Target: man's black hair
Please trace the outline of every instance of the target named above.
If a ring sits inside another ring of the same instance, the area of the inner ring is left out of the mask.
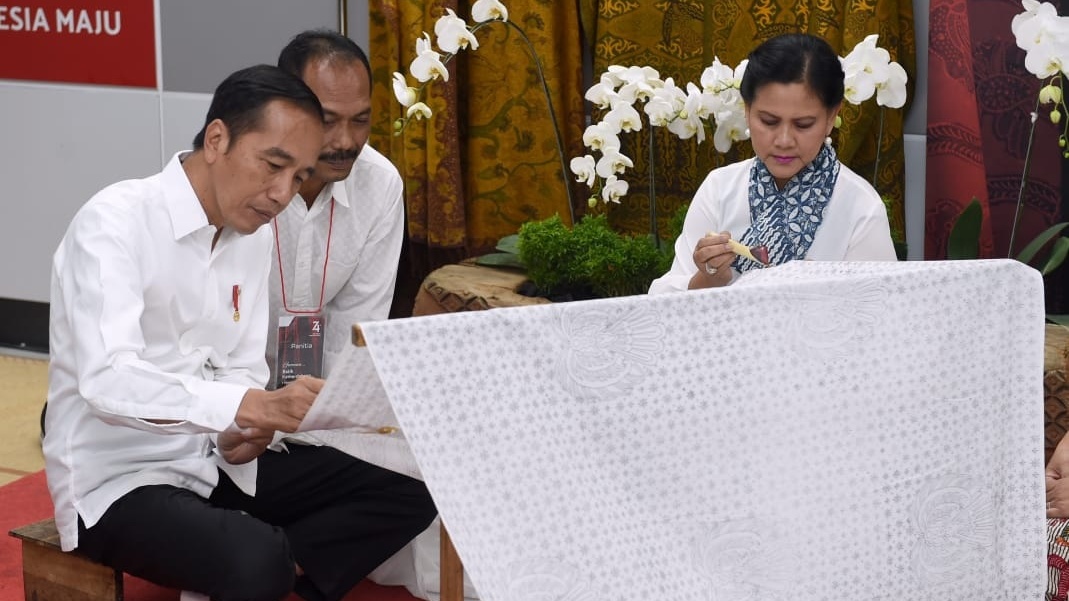
[[[203,127],[193,140],[193,150],[200,150],[203,146],[206,127],[217,118],[226,125],[232,142],[243,134],[254,130],[259,126],[264,107],[271,102],[277,100],[287,101],[322,121],[324,116],[321,104],[312,90],[300,79],[274,66],[268,65],[257,65],[234,72],[221,82],[215,91]]]
[[[371,77],[371,69],[367,55],[355,42],[337,32],[327,29],[306,30],[295,36],[280,53],[277,63],[279,68],[298,77],[303,77],[304,70],[311,61],[320,59],[333,60],[340,60],[344,62],[359,61],[364,65],[368,75],[370,87]]]

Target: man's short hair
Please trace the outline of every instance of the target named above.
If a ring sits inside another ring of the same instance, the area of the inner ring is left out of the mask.
[[[329,29],[313,29],[299,33],[282,49],[277,62],[279,68],[298,77],[302,77],[305,69],[311,61],[320,59],[339,60],[346,62],[359,61],[366,67],[370,87],[371,79],[371,70],[368,58],[363,49],[349,38]]]
[[[325,118],[321,105],[313,91],[300,79],[274,66],[264,64],[250,67],[234,72],[221,82],[215,91],[203,127],[193,140],[193,150],[200,150],[203,146],[206,127],[217,118],[226,125],[232,141],[244,134],[259,127],[264,107],[271,102],[277,100],[287,101],[321,121]]]

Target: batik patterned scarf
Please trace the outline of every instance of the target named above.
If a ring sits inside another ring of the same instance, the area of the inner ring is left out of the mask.
[[[755,159],[750,173],[749,194],[751,225],[738,240],[748,246],[765,245],[768,249],[770,265],[779,265],[805,256],[822,221],[824,211],[833,191],[841,166],[833,147],[823,145],[816,158],[789,181],[782,190],[778,189],[774,178],[760,158]],[[739,257],[732,265],[740,273],[759,267],[758,263]]]

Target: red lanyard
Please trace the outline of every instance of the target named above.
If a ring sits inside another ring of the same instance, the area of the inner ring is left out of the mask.
[[[282,300],[283,308],[288,312],[294,314],[317,314],[321,313],[323,307],[325,292],[325,286],[327,279],[327,270],[332,232],[335,200],[332,196],[331,203],[328,230],[322,274],[322,280],[320,292],[320,298],[318,308],[314,310],[297,310],[289,308],[286,298],[286,288],[283,270],[283,262],[281,252],[281,247],[278,232],[277,216],[274,221],[276,244],[276,251],[278,258]]]

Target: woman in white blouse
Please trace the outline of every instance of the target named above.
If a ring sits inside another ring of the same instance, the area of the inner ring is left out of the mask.
[[[786,34],[766,41],[751,52],[740,88],[755,157],[711,171],[696,193],[688,211],[682,232],[675,243],[676,256],[670,271],[650,284],[650,293],[725,286],[749,270],[762,265],[737,254],[728,240],[737,240],[747,247],[765,246],[770,266],[798,259],[846,261],[896,260],[885,207],[877,192],[865,180],[839,162],[829,139],[844,96],[844,74],[837,54],[823,39],[808,34]]]

